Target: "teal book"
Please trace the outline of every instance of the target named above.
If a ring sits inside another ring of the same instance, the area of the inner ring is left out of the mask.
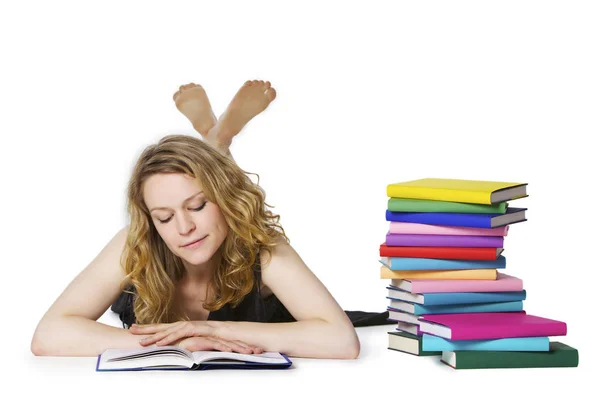
[[[530,337],[510,338],[475,340],[451,340],[424,333],[422,343],[423,350],[432,351],[544,351],[546,352],[550,350],[550,342],[549,337]]]
[[[392,270],[455,270],[478,269],[506,269],[506,258],[501,255],[496,260],[464,260],[444,259],[424,258],[402,257],[381,257],[380,263]]]
[[[423,351],[422,346],[422,337],[407,332],[393,331],[388,333],[388,349],[402,352],[418,356],[431,356],[435,355],[439,356],[443,353],[440,351]]]
[[[449,314],[480,313],[511,312],[516,312],[523,311],[523,301],[519,301],[492,303],[464,304],[456,304],[433,306],[428,306],[406,302],[398,300],[390,300],[389,308],[398,311],[400,311],[416,315]]]
[[[502,292],[452,292],[430,293],[413,293],[391,286],[387,286],[388,292],[387,298],[397,300],[420,304],[427,306],[462,304],[491,303],[501,302],[522,301],[526,299],[526,290]]]
[[[507,368],[529,368],[574,367],[578,367],[579,357],[578,350],[563,343],[559,342],[550,342],[550,350],[546,352],[517,352],[495,351],[443,351],[441,361],[455,369],[484,369]]]

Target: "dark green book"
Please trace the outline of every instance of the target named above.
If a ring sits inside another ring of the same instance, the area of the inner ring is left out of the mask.
[[[578,350],[560,342],[550,342],[550,350],[546,352],[521,352],[499,351],[443,351],[441,361],[456,369],[478,369],[501,368],[536,368],[559,367],[577,367],[579,359],[578,354]]]
[[[396,331],[392,332],[388,332],[389,343],[388,348],[389,349],[420,356],[442,355],[442,351],[423,351],[422,344],[422,336],[418,336],[407,332]]]
[[[389,198],[387,207],[389,211],[396,212],[434,212],[457,213],[469,213],[492,214],[505,214],[507,209],[508,203],[504,202],[492,205],[477,204],[453,202],[425,200],[411,199]]]

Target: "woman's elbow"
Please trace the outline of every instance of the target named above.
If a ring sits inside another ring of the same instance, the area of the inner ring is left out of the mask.
[[[30,346],[30,349],[34,356],[43,356],[50,355],[48,352],[43,340],[38,333],[37,331],[33,336]]]
[[[54,355],[51,346],[53,334],[51,333],[57,331],[53,322],[54,320],[42,319],[36,328],[31,341],[30,345],[30,349],[32,353],[36,356],[50,356]]]
[[[346,350],[344,356],[345,359],[357,359],[360,353],[360,342],[355,332],[354,331],[354,335],[352,335],[348,345],[346,346]]]
[[[357,359],[360,353],[360,342],[357,335],[356,331],[352,325],[350,328],[351,329],[345,328],[345,332],[337,337],[346,337],[346,340],[339,340],[338,343],[342,345],[338,349],[338,358],[343,359]]]

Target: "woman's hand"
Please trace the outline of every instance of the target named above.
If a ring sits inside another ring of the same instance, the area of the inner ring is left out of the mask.
[[[190,351],[209,350],[213,350],[244,353],[248,354],[257,353],[262,353],[263,349],[238,341],[226,340],[219,337],[219,328],[223,326],[221,321],[182,321],[168,324],[153,324],[141,325],[133,324],[130,329],[130,333],[137,335],[152,335],[140,340],[140,345],[145,346],[156,344],[157,346],[168,345],[177,345]]]
[[[248,354],[261,354],[264,350],[255,346],[251,346],[239,341],[231,341],[217,338],[199,337],[188,337],[174,344],[189,351],[214,350],[228,352],[234,352]]]

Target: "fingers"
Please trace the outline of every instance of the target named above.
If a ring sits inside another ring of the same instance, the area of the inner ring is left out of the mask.
[[[187,321],[183,321],[172,324],[166,324],[170,327],[161,331],[155,333],[151,336],[140,340],[140,344],[144,346],[156,343],[157,346],[169,345],[178,340],[187,337],[199,336],[208,337],[212,337],[215,333],[216,328],[206,323]]]
[[[143,346],[155,344],[158,346],[173,343],[177,339],[183,338],[187,336],[183,335],[177,335],[177,333],[181,333],[181,331],[176,331],[173,333],[167,329],[166,331],[160,332],[148,337],[142,339],[138,342]]]
[[[151,336],[140,340],[140,344],[144,346],[156,343],[157,346],[167,345],[172,343],[182,338],[189,337],[194,335],[193,327],[189,324],[182,322],[183,323],[178,323],[160,332],[158,332]]]
[[[263,352],[263,350],[255,346],[251,346],[245,343],[238,341],[230,341],[222,339],[209,337],[190,337],[179,342],[179,346],[188,350],[191,351],[214,350],[228,352],[234,352],[248,354],[258,354]]]
[[[184,348],[189,351],[212,351],[214,350],[228,352],[232,352],[233,349],[221,341],[213,338],[205,337],[191,337],[183,340],[179,343],[179,347]]]
[[[171,324],[153,324],[139,325],[135,324],[131,325],[130,330],[129,328],[130,333],[138,335],[145,334],[151,334],[159,332],[167,329],[177,323]]]
[[[230,340],[222,339],[216,336],[219,324],[213,321],[202,322],[194,321],[182,321],[168,324],[162,324],[132,325],[129,331],[133,334],[140,335],[149,335],[138,342],[143,346],[155,344],[158,346],[173,345],[179,341],[180,347],[188,348],[187,345],[197,350],[204,349],[212,349],[221,351],[242,353],[249,354],[258,354],[264,352],[262,348],[255,346],[236,340]]]
[[[252,346],[240,341],[232,341],[232,342],[244,347],[248,349],[250,353],[258,354],[263,352],[264,350],[261,348],[257,346]]]
[[[215,338],[214,340],[222,345],[226,350],[220,350],[223,351],[234,352],[247,354],[251,354],[255,351],[251,347],[244,343],[237,341],[229,341],[222,339]]]

